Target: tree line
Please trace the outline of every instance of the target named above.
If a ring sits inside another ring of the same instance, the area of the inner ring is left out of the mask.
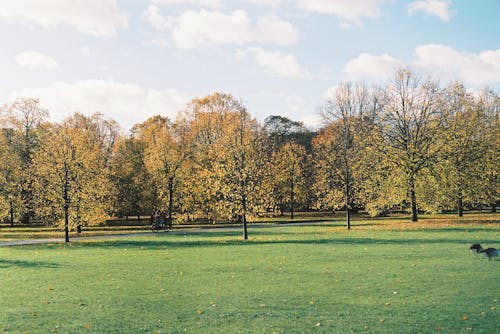
[[[455,210],[461,215],[465,209],[485,204],[495,207],[499,197],[499,123],[500,95],[491,90],[469,93],[459,81],[442,88],[437,81],[421,78],[403,67],[381,87],[368,87],[362,83],[341,83],[322,107],[323,127],[313,132],[301,123],[282,116],[268,116],[262,125],[250,115],[243,103],[229,94],[216,93],[190,101],[174,120],[158,115],[133,126],[128,135],[121,133],[118,123],[99,114],[87,116],[77,112],[60,122],[48,122],[48,113],[35,98],[21,98],[0,108],[0,216],[10,223],[40,221],[49,224],[62,224],[66,230],[77,224],[96,225],[111,216],[148,215],[158,210],[166,212],[170,226],[174,217],[179,222],[199,219],[236,221],[243,224],[246,239],[246,221],[263,213],[290,214],[292,219],[296,210],[346,210],[347,228],[351,226],[350,216],[353,211],[364,210],[374,216],[395,210],[410,212],[412,221],[417,221],[419,212]]]

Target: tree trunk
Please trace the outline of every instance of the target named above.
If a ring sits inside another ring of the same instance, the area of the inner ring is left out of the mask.
[[[459,191],[457,205],[458,216],[461,217],[463,217],[463,198],[462,191],[460,188]]]
[[[244,240],[248,240],[247,221],[246,219],[247,207],[246,184],[246,180],[242,180],[241,183],[241,196],[242,212],[241,219],[242,217],[243,228]]]
[[[411,221],[413,222],[417,222],[418,220],[418,216],[417,205],[415,189],[415,182],[414,180],[415,176],[413,172],[410,176],[409,183],[409,188],[411,204]]]
[[[10,210],[9,208],[10,216],[10,222],[11,226],[14,226],[14,213],[13,202],[11,201],[9,202]]]
[[[169,230],[172,229],[172,225],[173,205],[173,177],[170,177],[169,180],[168,184],[169,192],[169,200],[168,219],[168,228]]]
[[[351,205],[350,196],[350,175],[348,167],[346,161],[345,180],[345,196],[346,216],[346,221],[347,229],[350,230],[351,228],[350,203]]]
[[[65,162],[64,166],[65,172],[64,187],[63,191],[64,207],[64,213],[65,225],[64,224],[65,241],[67,243],[69,243],[69,174],[68,169]]]
[[[65,204],[64,207],[64,211],[65,225],[64,225],[65,241],[67,243],[69,243],[69,209],[67,204]]]
[[[290,206],[291,218],[293,221],[294,217],[294,183],[292,179],[290,184],[291,188],[290,199]]]
[[[492,202],[491,207],[491,211],[492,213],[496,213],[496,202]]]

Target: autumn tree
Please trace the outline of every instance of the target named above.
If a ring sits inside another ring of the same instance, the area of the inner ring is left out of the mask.
[[[160,207],[168,207],[168,223],[170,229],[172,226],[172,220],[174,208],[174,192],[181,184],[182,167],[190,153],[185,127],[180,124],[172,123],[167,117],[155,116],[146,121],[142,126],[141,138],[145,144],[144,157],[145,167],[158,187],[161,195],[161,202]]]
[[[144,165],[144,154],[145,146],[144,142],[132,136],[126,138],[122,137],[116,142],[110,163],[111,169],[110,175],[113,192],[113,214],[120,216],[125,216],[136,215],[140,220],[140,214],[149,213],[153,211],[151,195],[151,184],[153,183]]]
[[[189,137],[194,176],[188,180],[188,188],[197,196],[192,199],[199,211],[213,221],[219,218],[237,220],[243,222],[244,238],[247,238],[246,218],[247,214],[258,211],[258,196],[260,164],[259,151],[260,144],[259,128],[257,122],[251,118],[243,105],[229,94],[215,93],[203,98],[195,99],[189,103],[183,115],[185,123],[189,130]]]
[[[20,203],[20,188],[19,179],[22,172],[20,157],[15,151],[13,145],[14,129],[1,129],[0,132],[0,213],[8,215],[10,223],[13,227],[15,218],[16,210]]]
[[[325,123],[328,127],[316,141],[316,146],[319,156],[323,158],[324,167],[330,168],[329,172],[322,170],[323,176],[327,173],[332,173],[330,181],[324,180],[328,183],[333,184],[337,187],[341,185],[343,189],[343,193],[341,197],[338,189],[333,190],[337,201],[342,198],[346,212],[346,228],[351,229],[351,211],[353,207],[353,200],[355,196],[356,180],[354,176],[356,165],[359,165],[362,158],[364,142],[372,127],[375,113],[378,107],[378,101],[375,94],[370,94],[367,88],[362,85],[357,85],[347,82],[338,86],[333,94],[322,109],[322,115]]]
[[[308,154],[303,146],[292,142],[287,142],[271,155],[271,159],[268,170],[271,172],[267,181],[270,188],[271,203],[275,206],[278,206],[282,216],[287,205],[291,215],[291,219],[294,219],[295,208],[297,203],[304,202],[307,194],[305,178],[306,161]]]
[[[401,172],[404,178],[410,203],[412,221],[418,221],[418,208],[416,188],[418,179],[422,171],[432,165],[438,157],[443,145],[443,134],[446,129],[449,111],[443,101],[443,94],[437,83],[431,80],[422,81],[406,68],[398,70],[393,80],[389,82],[385,88],[385,94],[382,108],[377,118],[377,124],[380,142],[376,144],[380,153],[393,167]]]
[[[436,190],[441,198],[437,200],[445,207],[449,206],[456,207],[459,216],[463,216],[464,203],[472,204],[478,200],[477,190],[479,189],[480,171],[481,160],[485,157],[488,148],[486,115],[478,100],[466,91],[465,87],[459,83],[452,83],[446,90],[446,102],[450,111],[450,116],[446,134],[446,144],[443,148],[441,157],[434,168],[437,172],[440,188]]]
[[[102,150],[102,142],[93,120],[80,114],[76,114],[59,124],[52,124],[48,129],[43,141],[44,145],[37,153],[34,160],[36,175],[36,187],[39,206],[43,209],[42,213],[45,218],[56,222],[62,221],[65,233],[65,241],[69,243],[69,225],[86,224],[97,224],[107,217],[110,186]]]
[[[480,159],[478,164],[481,171],[479,180],[481,181],[479,186],[480,192],[480,197],[482,201],[491,204],[492,212],[496,212],[496,206],[500,198],[500,179],[498,173],[500,169],[500,99],[499,93],[491,90],[484,90],[479,97],[479,106],[483,111],[486,121],[484,134],[485,134],[486,151],[484,156]]]
[[[13,131],[10,135],[10,140],[13,150],[17,156],[14,160],[19,159],[20,165],[20,172],[17,176],[18,188],[20,192],[21,204],[22,205],[20,214],[23,222],[28,224],[35,214],[33,191],[33,174],[33,157],[41,143],[40,140],[42,129],[42,124],[46,119],[48,115],[48,111],[40,106],[39,100],[35,98],[20,98],[10,104],[4,105],[0,111],[2,115],[2,126]]]

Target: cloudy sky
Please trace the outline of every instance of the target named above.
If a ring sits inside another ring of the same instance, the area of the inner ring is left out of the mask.
[[[458,78],[473,90],[487,86],[500,90],[500,1],[492,0],[245,0],[0,0],[0,106],[20,96],[38,97],[54,119],[59,120],[75,111],[89,114],[100,112],[118,121],[125,130],[155,114],[161,114],[174,118],[188,101],[217,91],[229,93],[243,101],[252,115],[262,121],[267,115],[283,115],[311,126],[319,125],[318,107],[322,105],[329,89],[346,80],[380,84],[387,80],[400,65],[408,66],[423,76],[434,75],[444,83]]]

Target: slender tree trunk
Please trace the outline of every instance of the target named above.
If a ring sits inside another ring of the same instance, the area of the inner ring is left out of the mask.
[[[242,215],[242,219],[244,236],[244,240],[247,240],[248,238],[247,223],[246,216],[247,206],[246,199],[246,195],[243,191],[242,198],[242,208],[243,210]]]
[[[291,207],[291,218],[293,221],[294,217],[294,182],[295,181],[291,180],[291,185],[290,183],[291,189],[290,197]]]
[[[173,205],[173,177],[170,177],[169,180],[168,184],[169,192],[169,201],[168,220],[168,228],[171,229],[172,229],[172,225]]]
[[[10,222],[11,226],[14,226],[14,211],[12,199],[9,203],[10,209],[9,208],[10,216]]]
[[[64,228],[65,238],[65,242],[68,243],[69,241],[69,208],[67,204],[65,204],[64,207],[64,213],[65,223]]]
[[[415,189],[415,177],[414,173],[411,173],[409,179],[409,188],[411,204],[411,221],[413,222],[417,222],[418,220],[418,216],[417,205]]]
[[[66,163],[64,167],[65,171],[65,179],[63,192],[64,206],[64,217],[65,221],[64,225],[65,241],[67,243],[69,243],[69,192],[68,194],[69,188],[69,179],[68,170],[66,165]]]
[[[350,206],[350,180],[349,171],[346,167],[345,180],[345,197],[346,215],[346,219],[347,229],[349,230],[351,229],[351,225]]]
[[[492,202],[491,207],[491,211],[492,213],[496,213],[496,202],[494,202],[496,201]]]
[[[463,217],[463,197],[462,190],[463,189],[459,188],[458,196],[457,207],[458,215],[459,217]]]

